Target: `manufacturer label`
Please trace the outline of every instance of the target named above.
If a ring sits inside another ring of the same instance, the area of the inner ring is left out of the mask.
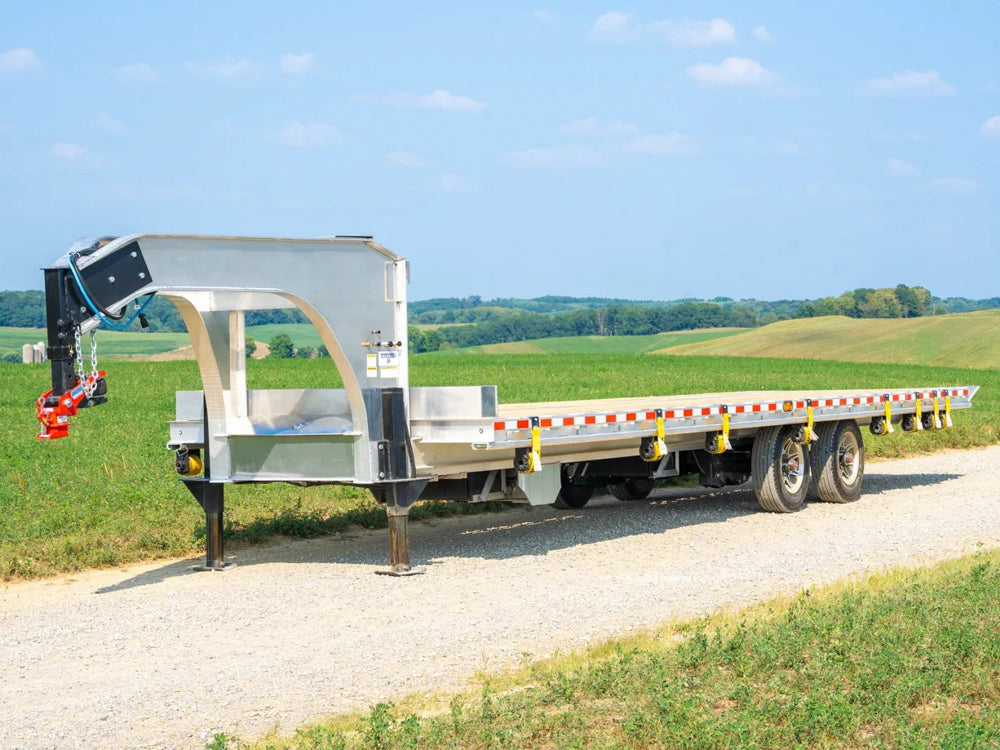
[[[401,353],[398,351],[381,351],[377,353],[379,376],[381,378],[397,378],[399,370],[399,364]]]

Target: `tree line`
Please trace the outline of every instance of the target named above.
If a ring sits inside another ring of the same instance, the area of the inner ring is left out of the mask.
[[[734,300],[722,297],[710,302],[679,301],[660,307],[621,305],[581,309],[555,314],[539,314],[520,310],[466,325],[451,325],[430,329],[410,328],[410,348],[417,352],[553,337],[591,335],[644,335],[662,332],[721,327],[754,327],[784,319],[840,315],[857,318],[906,318],[946,312],[943,305],[925,287],[901,285],[891,288],[874,289],[859,288],[837,296],[808,301],[779,301],[771,303],[754,300]],[[1000,307],[1000,299],[993,298],[972,309]],[[477,308],[448,308],[448,310],[469,311]],[[481,309],[494,309],[490,303]]]
[[[617,305],[550,315],[520,311],[492,320],[466,325],[460,325],[429,329],[409,328],[410,349],[418,352],[551,337],[595,335],[604,336],[653,334],[665,331],[689,330],[699,328],[734,327],[753,327],[757,322],[752,312],[743,308],[724,308],[715,303],[701,302],[687,302],[668,308],[646,308],[623,305]]]
[[[485,301],[477,296],[416,301],[410,304],[410,346],[416,352],[561,336],[600,335],[638,335],[703,328],[759,326],[785,319],[837,315],[859,318],[902,318],[1000,307],[1000,297],[978,300],[962,298],[937,299],[925,287],[901,285],[891,288],[859,288],[840,295],[813,300],[784,300],[768,301],[717,297],[711,300],[633,301],[610,298],[549,296],[532,299],[500,298]],[[1,291],[0,296],[0,326],[44,327],[44,294],[39,291]],[[155,298],[145,311],[150,331],[185,332],[185,326],[175,307],[165,299]],[[246,325],[306,323],[306,319],[298,310],[280,309],[247,311]],[[417,324],[448,325],[437,328],[418,328]],[[309,356],[313,353],[296,352],[287,356]]]

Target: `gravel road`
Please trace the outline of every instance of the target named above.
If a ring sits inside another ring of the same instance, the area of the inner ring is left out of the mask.
[[[386,532],[367,532],[236,550],[237,567],[223,573],[192,573],[190,559],[7,586],[0,593],[0,748],[196,748],[221,729],[252,737],[276,727],[286,731],[328,713],[365,708],[374,702],[412,692],[461,687],[477,670],[505,667],[527,654],[540,655],[727,606],[735,606],[852,574],[957,555],[981,544],[1000,547],[1000,450],[999,446],[868,465],[865,497],[851,505],[813,504],[788,517],[758,513],[751,492],[738,490],[687,499],[663,491],[646,501],[624,503],[602,497],[580,512],[535,508],[414,525],[412,539],[413,558],[428,567],[425,576],[398,579],[372,575],[387,555]]]

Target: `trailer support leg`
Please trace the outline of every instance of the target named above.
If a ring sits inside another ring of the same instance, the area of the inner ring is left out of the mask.
[[[376,570],[377,575],[408,576],[425,573],[425,569],[411,567],[409,551],[408,518],[410,509],[427,484],[426,480],[417,480],[391,483],[382,488],[385,498],[388,521],[390,554],[390,565],[388,569]]]
[[[202,479],[195,480],[183,480],[185,485],[202,507],[205,513],[206,521],[206,560],[204,566],[196,566],[194,570],[205,571],[222,571],[234,567],[234,563],[226,563],[223,558],[224,554],[223,530],[224,524],[224,485],[220,483],[212,483]]]
[[[410,564],[408,532],[408,514],[404,515],[388,515],[390,555],[390,572],[396,575],[415,573]]]

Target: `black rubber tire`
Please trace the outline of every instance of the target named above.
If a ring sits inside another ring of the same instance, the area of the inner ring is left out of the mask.
[[[552,506],[558,509],[579,509],[584,507],[589,501],[594,493],[594,487],[587,485],[564,484]]]
[[[623,501],[632,501],[646,499],[654,488],[654,480],[650,478],[628,478],[621,482],[611,483],[607,485],[608,491],[617,499]]]
[[[755,437],[751,454],[751,478],[754,491],[761,509],[768,512],[787,513],[799,510],[805,502],[809,489],[809,458],[805,447],[797,444],[792,440],[797,428],[791,425],[761,429]],[[798,481],[789,483],[783,470],[783,452],[786,448],[796,454],[794,466],[790,460],[788,468]]]
[[[860,429],[852,419],[834,422],[822,423],[816,429],[818,440],[812,444],[810,452],[811,474],[810,497],[826,502],[845,503],[856,501],[861,495],[864,474],[865,450]],[[854,449],[855,460],[848,465],[841,455],[842,448]]]

